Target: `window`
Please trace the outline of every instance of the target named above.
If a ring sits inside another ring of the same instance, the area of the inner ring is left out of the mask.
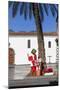
[[[51,48],[51,41],[49,41],[48,44],[48,48]]]
[[[30,40],[28,40],[28,48],[30,48]]]

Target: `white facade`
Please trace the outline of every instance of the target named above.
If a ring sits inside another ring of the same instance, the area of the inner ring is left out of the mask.
[[[37,36],[31,36],[33,35],[29,36],[31,35],[27,36],[28,35],[22,36],[23,35],[19,36],[21,35],[17,36],[11,35],[13,36],[9,36],[9,39],[10,47],[14,49],[15,53],[15,64],[30,64],[29,60],[28,62],[27,53],[31,54],[30,53],[33,48],[35,48],[37,50],[38,49],[37,40]],[[48,64],[50,59],[50,63],[56,63],[56,45],[55,38],[56,40],[57,36],[46,36],[48,35],[44,36],[45,52],[46,54],[46,61]],[[51,41],[51,48],[48,47],[48,42]],[[30,40],[30,48],[28,48],[28,40]]]

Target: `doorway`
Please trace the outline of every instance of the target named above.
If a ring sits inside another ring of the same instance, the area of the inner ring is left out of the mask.
[[[13,48],[9,48],[9,57],[8,55],[9,59],[8,63],[10,64],[14,64],[15,60],[15,53]]]

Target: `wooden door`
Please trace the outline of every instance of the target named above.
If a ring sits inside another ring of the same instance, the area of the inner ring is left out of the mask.
[[[15,57],[15,53],[13,49],[11,48],[9,48],[9,59],[8,63],[10,64],[14,64]]]

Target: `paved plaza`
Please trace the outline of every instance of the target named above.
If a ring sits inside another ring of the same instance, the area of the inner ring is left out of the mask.
[[[15,65],[14,67],[10,66],[9,69],[8,80],[9,78],[9,87],[13,88],[14,87],[19,87],[28,86],[32,86],[36,85],[34,86],[38,85],[42,86],[40,85],[50,85],[51,84],[52,86],[52,82],[54,85],[54,81],[57,86],[58,84],[58,76],[57,75],[43,76],[36,77],[35,75],[35,77],[31,76],[28,76],[29,72],[30,74],[31,69],[30,65]],[[51,67],[53,67],[54,72],[58,73],[57,65],[55,64],[49,64],[46,66]]]

